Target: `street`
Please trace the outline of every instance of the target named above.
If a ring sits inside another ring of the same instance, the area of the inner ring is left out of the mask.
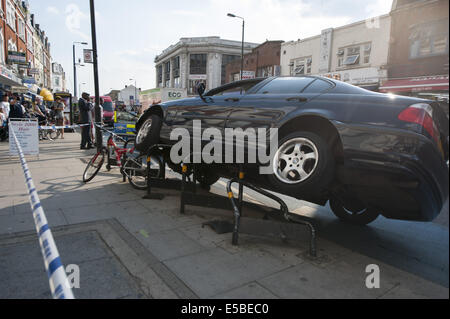
[[[215,219],[231,217],[231,212],[190,206],[185,215],[179,215],[179,192],[160,190],[168,195],[162,200],[142,200],[145,191],[137,191],[127,183],[123,183],[117,167],[108,173],[104,167],[91,182],[84,184],[81,180],[85,165],[94,151],[79,150],[79,133],[67,133],[64,140],[41,142],[39,158],[29,157],[27,161],[64,265],[78,265],[80,270],[80,288],[73,288],[75,298],[345,298],[449,298],[448,255],[449,248],[448,203],[434,222],[423,223],[388,220],[382,217],[366,227],[351,226],[338,221],[328,208],[286,198],[290,211],[308,217],[318,229],[318,258],[308,257],[308,237],[305,229],[303,241],[283,243],[279,239],[241,235],[238,247],[231,245],[231,233],[218,234],[202,223]],[[48,281],[38,243],[21,167],[17,158],[8,156],[8,143],[0,143],[0,175],[2,182],[0,186],[0,298],[51,298]],[[380,288],[366,288],[366,267],[372,263],[380,267]],[[225,194],[224,179],[212,186],[211,192]],[[248,190],[246,200],[264,202],[257,194]]]

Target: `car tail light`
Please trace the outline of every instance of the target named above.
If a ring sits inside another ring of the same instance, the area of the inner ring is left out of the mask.
[[[404,110],[398,115],[398,119],[407,122],[415,123],[421,125],[430,135],[438,144],[439,142],[439,133],[437,128],[433,121],[433,112],[432,107],[428,104],[423,103],[419,103],[410,106]]]

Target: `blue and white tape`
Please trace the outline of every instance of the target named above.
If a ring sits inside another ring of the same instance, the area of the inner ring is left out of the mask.
[[[58,126],[53,125],[49,126],[39,126],[39,129],[54,129],[52,130],[61,129],[69,129],[78,127],[92,125],[89,123],[85,124],[72,125]]]
[[[48,275],[51,292],[54,299],[74,299],[74,297],[68,280],[66,274],[65,269],[62,263],[44,212],[42,207],[26,161],[20,144],[11,126],[10,127],[18,152],[25,178],[26,183],[28,190],[32,212],[37,232],[46,270]]]

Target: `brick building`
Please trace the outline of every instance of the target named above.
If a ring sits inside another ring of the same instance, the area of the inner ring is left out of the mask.
[[[14,0],[0,0],[0,90],[5,91],[15,90],[19,92],[25,92],[30,91],[35,93],[38,87],[51,89],[50,44],[45,34],[34,22],[34,15],[31,13],[28,1]],[[42,46],[42,50],[35,49]],[[42,73],[39,67],[42,65]],[[43,82],[38,81],[41,77]]]
[[[392,21],[391,26],[389,51],[387,68],[388,72],[388,79],[383,84],[379,91],[427,98],[432,98],[440,100],[446,100],[448,109],[449,75],[449,0],[394,0],[391,12]]]
[[[280,58],[281,44],[285,41],[267,41],[254,48],[251,52],[244,55],[243,75],[243,79],[258,77],[265,77],[269,76],[280,75]],[[226,65],[225,70],[226,76],[225,74],[226,83],[236,81],[240,79],[241,59],[239,58],[232,61]]]

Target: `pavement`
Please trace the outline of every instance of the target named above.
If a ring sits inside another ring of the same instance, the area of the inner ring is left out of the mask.
[[[142,200],[145,191],[134,190],[128,183],[124,183],[117,168],[109,172],[104,169],[89,183],[83,184],[81,177],[87,161],[95,150],[79,150],[79,133],[67,133],[64,140],[46,141],[40,142],[40,157],[27,157],[27,161],[64,265],[77,265],[80,270],[80,287],[73,289],[75,298],[238,298],[449,298],[449,259],[448,202],[440,215],[434,222],[420,223],[389,220],[381,217],[368,226],[358,227],[339,222],[326,207],[284,197],[291,211],[312,220],[318,231],[318,258],[308,256],[309,245],[307,228],[299,228],[299,240],[285,242],[278,238],[264,237],[241,234],[238,247],[231,245],[231,233],[218,234],[209,227],[201,224],[219,218],[231,218],[231,211],[188,206],[184,216],[179,213],[179,192],[167,190],[164,200]],[[17,157],[8,157],[8,143],[0,143],[0,298],[51,298],[48,281],[38,243],[22,170]],[[380,288],[366,288],[366,267],[373,264],[380,268]],[[246,201],[261,202],[270,207],[274,205],[249,190]],[[223,179],[211,187],[212,193],[225,194]]]

